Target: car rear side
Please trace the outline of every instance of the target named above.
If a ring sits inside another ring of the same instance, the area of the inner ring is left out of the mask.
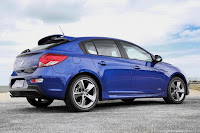
[[[67,86],[70,80],[74,74],[78,73],[81,68],[84,69],[86,67],[96,70],[88,64],[92,61],[87,59],[79,47],[78,44],[79,41],[76,41],[73,37],[65,40],[60,40],[56,42],[50,42],[46,44],[40,44],[35,48],[28,50],[21,54],[17,56],[14,65],[14,69],[10,79],[10,92],[12,97],[28,97],[35,98],[35,97],[39,98],[60,99],[64,99]],[[54,37],[56,36],[47,37],[47,41]],[[78,65],[82,59],[82,65]],[[70,68],[74,68],[72,72]],[[56,37],[59,38],[60,36]]]

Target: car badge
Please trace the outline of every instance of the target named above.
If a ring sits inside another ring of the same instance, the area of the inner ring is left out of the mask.
[[[22,59],[20,62],[21,67],[24,63],[24,60]]]

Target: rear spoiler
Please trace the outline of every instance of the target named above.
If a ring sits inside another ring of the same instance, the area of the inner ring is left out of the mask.
[[[76,38],[75,37],[65,36],[57,34],[58,35],[51,35],[43,38],[38,41],[38,45],[41,46],[39,45],[44,45],[54,43],[56,44],[53,46],[61,44],[68,42],[70,42],[76,40]],[[27,49],[21,52],[23,53],[20,54],[28,53],[26,52],[31,52],[30,49]]]
[[[65,36],[61,35],[57,34],[59,35],[51,35],[43,38],[38,41],[38,45],[43,45],[53,43],[66,42],[70,42],[76,40],[76,38],[74,37]]]

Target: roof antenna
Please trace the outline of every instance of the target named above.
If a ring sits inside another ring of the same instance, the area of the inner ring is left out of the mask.
[[[60,26],[61,25],[58,25],[63,35],[64,37],[64,34]]]

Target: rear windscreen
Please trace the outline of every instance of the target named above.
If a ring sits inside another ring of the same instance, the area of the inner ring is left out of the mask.
[[[50,47],[56,44],[57,43],[53,43],[49,44],[41,45],[35,47],[29,50],[32,51],[38,51],[46,49],[49,47]]]

